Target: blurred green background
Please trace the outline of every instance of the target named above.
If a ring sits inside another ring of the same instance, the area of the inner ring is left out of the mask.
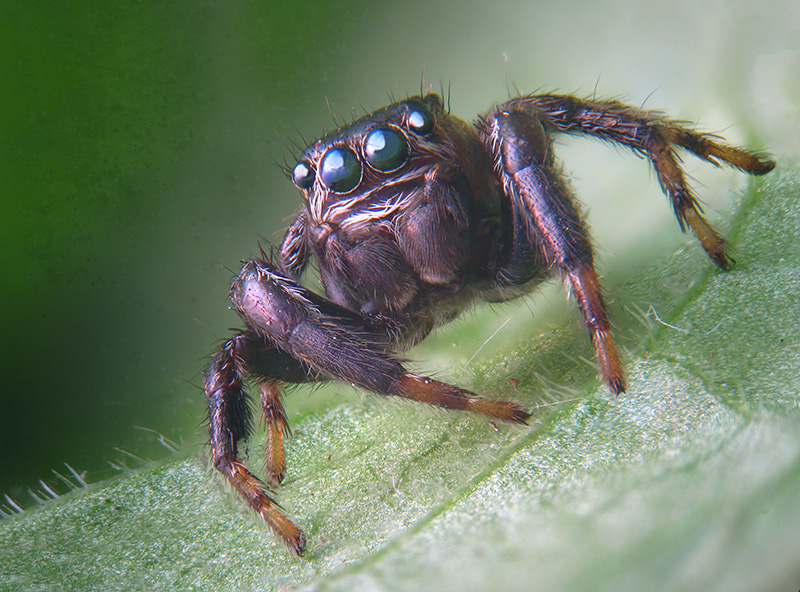
[[[257,254],[257,245],[274,243],[298,205],[298,195],[275,162],[291,161],[292,146],[334,127],[332,113],[340,120],[419,90],[421,80],[450,92],[452,111],[468,120],[513,93],[541,90],[617,96],[694,121],[735,141],[767,147],[783,161],[797,159],[800,80],[800,5],[776,0],[765,2],[402,2],[138,2],[4,3],[0,8],[0,269],[0,372],[0,491],[24,504],[28,490],[68,465],[94,479],[115,473],[110,465],[128,457],[159,458],[166,453],[153,432],[199,448],[204,439],[204,402],[199,386],[207,355],[239,320],[227,308],[227,287],[241,260]],[[684,241],[645,163],[594,143],[565,141],[559,147],[566,170],[589,211],[604,274],[610,287],[637,272],[641,265]],[[467,360],[508,315],[501,308],[469,321],[456,348],[448,332],[414,355],[429,370]],[[743,178],[691,161],[688,170],[699,182],[712,220],[722,221]],[[357,395],[347,388],[333,387],[310,394],[300,391],[288,403],[293,419]],[[574,313],[557,286],[541,298],[549,319]],[[514,341],[512,328],[480,355]],[[522,334],[534,322],[526,312],[516,331]]]

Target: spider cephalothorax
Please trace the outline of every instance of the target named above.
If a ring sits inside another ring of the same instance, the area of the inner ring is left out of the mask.
[[[262,483],[242,464],[237,445],[250,434],[250,420],[243,380],[249,375],[258,386],[267,431],[267,483],[277,485],[284,477],[283,437],[290,431],[281,402],[281,384],[337,379],[382,395],[394,395],[451,409],[467,410],[510,422],[524,422],[530,414],[516,403],[483,399],[469,391],[409,372],[393,353],[406,349],[477,301],[500,302],[527,294],[540,282],[559,273],[567,282],[582,312],[604,381],[612,393],[624,392],[625,383],[594,265],[592,244],[579,209],[559,171],[552,149],[552,133],[584,134],[627,147],[650,161],[683,229],[691,229],[715,264],[724,269],[731,265],[723,240],[704,220],[698,202],[687,184],[676,149],[684,149],[714,164],[728,164],[750,174],[763,175],[775,167],[772,159],[724,144],[718,137],[697,132],[658,113],[630,107],[616,101],[586,100],[566,95],[529,95],[509,100],[470,125],[446,112],[438,95],[429,94],[394,103],[324,137],[305,150],[291,174],[305,201],[285,235],[275,261],[265,257],[247,262],[231,287],[230,297],[247,328],[224,342],[213,356],[205,377],[214,464],[294,552],[303,552],[305,534],[283,514]],[[300,286],[301,276],[311,258],[315,258],[326,298]]]

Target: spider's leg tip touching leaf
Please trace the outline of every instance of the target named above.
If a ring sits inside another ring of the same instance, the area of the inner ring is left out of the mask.
[[[769,158],[760,158],[758,164],[751,173],[758,176],[764,175],[770,172],[774,169],[776,165],[776,160]]]

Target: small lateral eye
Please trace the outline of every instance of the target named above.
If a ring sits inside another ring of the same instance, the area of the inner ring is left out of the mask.
[[[404,164],[408,155],[408,148],[405,136],[398,130],[391,128],[378,128],[371,132],[365,139],[364,150],[367,162],[375,169],[381,172],[391,172]]]
[[[315,178],[314,171],[308,163],[301,161],[294,167],[292,176],[294,184],[299,188],[304,190],[309,188],[313,185]]]
[[[359,185],[361,177],[361,166],[355,154],[349,148],[337,147],[328,150],[322,158],[320,165],[320,177],[324,185],[329,189],[337,193],[348,193]]]
[[[409,112],[407,120],[410,128],[417,133],[424,135],[430,133],[433,129],[435,121],[434,114],[423,105],[414,105],[411,111]]]

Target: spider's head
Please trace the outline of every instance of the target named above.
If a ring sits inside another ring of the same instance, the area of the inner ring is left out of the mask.
[[[463,155],[459,147],[464,141],[466,124],[451,116],[445,109],[441,98],[434,93],[406,99],[376,111],[320,139],[304,151],[292,173],[293,182],[303,192],[311,218],[317,225],[324,222],[341,223],[356,213],[368,218],[386,217],[404,205],[404,201],[424,187],[424,177],[438,165],[450,166],[461,162]]]

